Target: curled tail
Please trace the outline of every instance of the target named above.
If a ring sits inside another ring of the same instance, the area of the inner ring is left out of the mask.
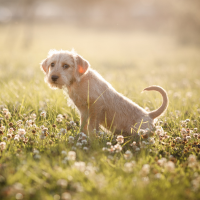
[[[161,106],[157,109],[153,111],[149,112],[149,116],[153,119],[154,119],[159,116],[165,111],[167,107],[169,102],[168,97],[166,92],[162,87],[158,86],[153,85],[155,86],[150,86],[144,89],[143,91],[152,91],[152,90],[160,92],[163,98],[163,102]]]

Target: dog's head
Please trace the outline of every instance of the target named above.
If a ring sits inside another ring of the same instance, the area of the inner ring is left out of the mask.
[[[54,50],[50,50],[46,59],[42,61],[40,65],[42,70],[45,74],[45,82],[47,82],[48,83],[50,87],[55,89],[58,88],[62,89],[64,85],[65,86],[69,87],[71,85],[75,82],[79,82],[81,80],[82,76],[86,74],[90,66],[89,62],[84,59],[73,50],[71,51],[67,51],[59,50],[61,51]]]

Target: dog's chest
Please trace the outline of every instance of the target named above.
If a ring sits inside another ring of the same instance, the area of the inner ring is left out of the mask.
[[[87,99],[82,96],[81,95],[76,93],[72,91],[69,91],[69,96],[76,106],[76,107],[80,109],[82,107],[87,107]]]

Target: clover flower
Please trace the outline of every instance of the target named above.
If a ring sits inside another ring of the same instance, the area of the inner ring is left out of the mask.
[[[87,152],[89,149],[88,147],[83,147],[83,150]]]
[[[143,149],[147,148],[147,143],[144,141],[143,140],[140,144],[140,148]]]
[[[111,153],[114,153],[115,149],[115,147],[113,146],[109,146],[111,147],[107,150]]]
[[[107,146],[111,146],[112,145],[111,142],[107,142],[106,144]]]
[[[61,128],[60,130],[60,134],[61,132],[64,136],[67,132],[67,130],[63,128]]]
[[[156,126],[156,130],[155,133],[159,136],[163,136],[164,135],[164,131],[162,127],[160,126]]]
[[[35,154],[33,157],[35,158],[33,159],[40,160],[41,158],[42,157],[38,154]]]
[[[6,143],[4,142],[0,142],[0,148],[1,150],[5,150],[6,148]]]
[[[5,126],[1,125],[0,127],[0,131],[4,131],[5,130]]]
[[[7,111],[8,112],[10,111],[6,108],[3,108],[2,112],[4,116],[5,114],[6,116]]]
[[[195,133],[196,133],[198,129],[196,128],[193,129]]]
[[[153,145],[151,144],[155,144],[155,141],[153,137],[152,137],[148,139],[150,144]]]
[[[14,141],[19,141],[19,137],[21,137],[19,135],[15,135],[14,137]]]
[[[83,172],[85,171],[86,167],[86,166],[85,162],[79,161],[80,162],[75,162],[73,166],[75,166],[73,167],[80,171]]]
[[[127,150],[124,155],[124,158],[128,160],[129,159],[131,159],[133,155],[131,151],[129,150]]]
[[[18,127],[21,127],[23,123],[23,121],[22,120],[18,120],[16,123]]]
[[[124,137],[122,135],[118,135],[116,140],[118,144],[123,144],[124,142]]]
[[[61,151],[62,156],[63,155],[67,155],[67,153],[64,149],[63,151]]]
[[[76,123],[73,121],[71,121],[69,122],[71,126],[76,126]]]
[[[26,133],[25,129],[18,129],[18,134],[20,137],[24,137]]]
[[[32,126],[34,122],[31,120],[27,120],[26,122],[26,126],[31,127],[32,127]]]
[[[33,150],[33,154],[39,154],[39,150],[35,149]]]
[[[170,161],[169,161],[164,164],[164,168],[169,172],[174,172],[175,168],[175,166],[174,162]]]
[[[74,142],[74,137],[73,136],[69,136],[68,139],[68,143],[73,144]]]
[[[175,140],[178,144],[182,139],[180,137],[176,137]]]
[[[14,130],[13,128],[9,128],[8,130],[8,134],[12,134]]]
[[[7,137],[5,136],[1,139],[7,141]]]
[[[183,129],[182,127],[181,132],[182,135],[187,134],[187,131],[184,127]]]
[[[200,176],[197,176],[196,178],[191,181],[193,191],[198,191],[198,190],[200,186]]]
[[[150,177],[142,177],[142,180],[145,185],[148,185],[150,181],[149,178]]]
[[[46,118],[46,111],[42,111],[40,114],[41,117]]]
[[[193,168],[194,168],[198,165],[197,160],[195,155],[190,155],[187,160],[188,160],[188,167]]]
[[[77,142],[76,146],[79,148],[81,148],[83,144],[81,142]]]
[[[61,200],[71,200],[71,194],[67,192],[63,192],[65,193],[62,193],[61,198]]]
[[[11,115],[10,111],[9,113],[8,111],[5,115],[6,120],[7,119],[10,119]]]
[[[57,118],[63,119],[63,115],[62,114],[58,114],[60,115],[57,115]]]
[[[64,179],[60,179],[57,181],[57,185],[62,188],[66,188],[68,184],[68,182]]]
[[[118,153],[122,151],[122,148],[120,144],[119,143],[115,145],[114,146],[116,153]]]
[[[140,148],[138,147],[136,147],[135,151],[138,152],[140,151]]]
[[[161,165],[159,166],[163,167],[167,161],[167,159],[166,158],[162,158],[157,161],[158,165]]]
[[[72,161],[76,160],[76,152],[74,151],[69,151],[67,157],[67,159]]]
[[[149,174],[150,170],[150,165],[148,164],[144,164],[140,172],[141,176],[147,176]]]
[[[124,171],[129,173],[133,171],[133,167],[134,168],[136,164],[135,161],[131,161],[133,162],[126,162],[124,165],[124,170],[123,168]]]
[[[37,114],[33,113],[30,115],[30,119],[33,119],[31,120],[35,121],[37,116],[35,115]]]
[[[56,118],[56,121],[60,123],[61,121],[62,123],[62,118]]]

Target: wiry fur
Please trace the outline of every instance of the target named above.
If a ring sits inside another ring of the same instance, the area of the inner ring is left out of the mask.
[[[168,103],[168,99],[165,90],[158,86],[151,86],[143,90],[155,90],[161,93],[163,97],[163,103],[161,107],[156,110],[149,113],[132,101],[116,91],[101,75],[91,68],[89,62],[73,51],[62,51],[51,50],[47,58],[41,64],[41,69],[46,73],[45,80],[52,88],[60,88],[67,87],[69,96],[72,100],[80,112],[81,118],[81,125],[82,131],[92,133],[93,129],[99,130],[99,125],[103,126],[107,129],[113,131],[117,134],[130,134],[136,132],[138,128],[147,128],[152,129],[154,125],[154,119],[164,112],[166,110]],[[59,77],[57,81],[52,81],[52,75],[55,75]],[[63,68],[63,64],[68,64],[70,67],[66,69]],[[55,67],[51,67],[52,62],[55,63]]]

